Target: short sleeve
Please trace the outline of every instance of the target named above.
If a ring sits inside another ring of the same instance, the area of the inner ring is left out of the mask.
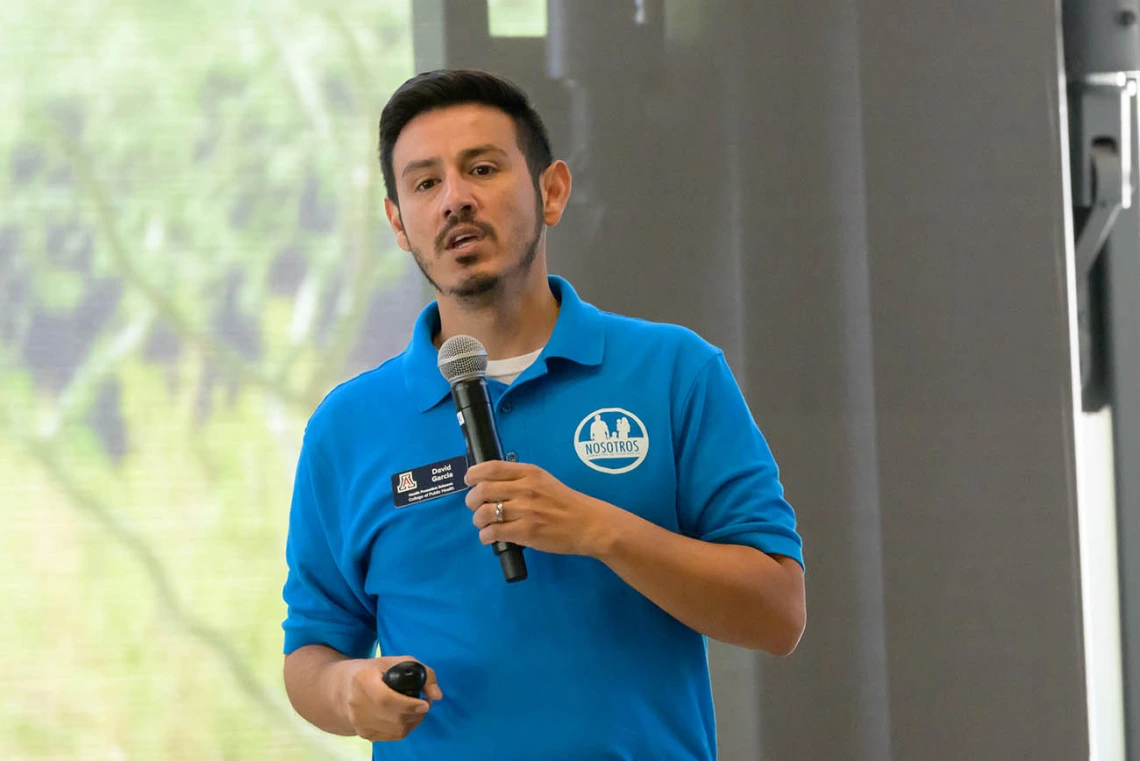
[[[346,577],[338,560],[344,553],[338,502],[328,474],[307,442],[303,447],[296,471],[286,546],[287,576],[283,591],[287,612],[284,622],[284,651],[286,655],[306,645],[323,644],[351,658],[372,657],[376,643],[375,615],[362,600],[363,594]]]
[[[795,512],[786,500],[772,452],[757,425],[722,353],[718,351],[705,365],[695,378],[676,418],[675,445],[678,479],[678,508],[682,533],[704,541],[751,546],[766,553],[791,557],[803,567],[802,540],[797,532]]]

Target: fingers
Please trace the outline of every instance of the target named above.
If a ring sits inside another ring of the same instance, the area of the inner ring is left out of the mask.
[[[433,669],[425,665],[427,676],[423,692],[431,701],[442,700],[444,696],[442,691],[438,684],[435,673]]]
[[[482,529],[493,524],[509,522],[518,518],[517,509],[512,510],[511,506],[509,502],[502,502],[500,503],[485,503],[477,507],[474,512],[472,518],[473,525],[478,529]],[[503,504],[503,518],[500,522],[496,513],[498,504]]]
[[[484,546],[499,541],[509,542],[523,546],[531,546],[533,537],[529,529],[523,528],[521,521],[514,521],[509,523],[492,523],[482,528],[479,532],[480,541]]]
[[[421,716],[429,711],[431,699],[442,699],[442,692],[439,687],[434,670],[414,657],[408,656],[390,656],[376,659],[375,677],[370,686],[374,701],[388,711],[406,717]],[[394,665],[406,661],[414,661],[424,666],[426,679],[423,693],[427,698],[410,697],[391,688],[383,679],[384,672]]]
[[[379,711],[384,715],[400,717],[404,719],[410,719],[427,713],[430,707],[429,701],[419,698],[413,698],[395,691],[381,680],[373,686],[372,699]]]
[[[352,674],[346,703],[347,715],[352,726],[359,736],[372,741],[388,741],[401,739],[418,727],[430,709],[432,701],[443,698],[434,670],[425,665],[425,682],[422,699],[410,697],[393,690],[384,680],[384,674],[389,668],[403,661],[420,661],[409,656],[388,656],[372,659],[368,667],[357,670]]]
[[[522,479],[535,467],[529,464],[496,460],[492,460],[477,464],[469,468],[465,476],[465,483],[472,486],[485,481],[508,481]]]
[[[388,693],[380,699],[391,706],[394,712],[407,719],[418,717],[428,712],[430,708],[430,703],[423,699],[410,697],[394,691],[388,688]]]
[[[350,699],[347,707],[349,720],[357,735],[371,741],[388,741],[401,739],[421,723],[428,710],[426,701],[419,701],[408,698],[392,691],[385,685],[380,685],[376,694],[360,694]]]
[[[489,504],[493,506],[498,502],[507,502],[515,496],[517,488],[512,482],[483,482],[470,489],[465,497],[465,502],[469,509],[478,510],[482,504]]]
[[[487,488],[485,484],[480,484],[468,490],[464,498],[466,506],[471,510],[476,511],[485,501],[484,496],[487,492]]]

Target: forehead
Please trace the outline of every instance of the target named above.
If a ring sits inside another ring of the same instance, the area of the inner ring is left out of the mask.
[[[480,104],[465,104],[435,109],[418,115],[406,124],[393,146],[393,164],[398,173],[406,162],[434,158],[448,159],[473,146],[492,144],[508,153],[519,152],[513,119],[501,110]]]

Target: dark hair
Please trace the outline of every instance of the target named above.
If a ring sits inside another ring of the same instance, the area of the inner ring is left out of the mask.
[[[553,161],[549,137],[545,126],[522,89],[505,79],[482,71],[472,70],[437,70],[420,74],[408,80],[395,91],[382,111],[379,124],[379,155],[388,198],[399,203],[392,160],[393,148],[404,127],[418,115],[432,110],[460,104],[479,103],[499,109],[512,118],[515,123],[518,145],[526,159],[532,179],[537,187],[539,176]]]

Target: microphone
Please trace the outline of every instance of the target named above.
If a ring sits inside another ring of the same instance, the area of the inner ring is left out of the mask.
[[[449,384],[457,412],[457,417],[467,445],[469,463],[473,465],[492,460],[503,460],[503,455],[486,383],[487,351],[477,339],[466,335],[456,335],[444,342],[438,353],[437,363],[440,371]],[[527,579],[527,570],[521,547],[509,542],[495,541],[492,546],[500,561],[504,578],[508,583]]]

